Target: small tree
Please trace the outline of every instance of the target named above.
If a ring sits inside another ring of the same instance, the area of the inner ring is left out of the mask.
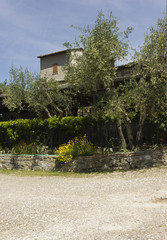
[[[3,104],[11,111],[17,110],[18,113],[20,113],[20,111],[25,109],[25,105],[26,99],[25,93],[27,90],[27,86],[28,82],[31,77],[31,75],[27,69],[23,70],[23,69],[21,66],[19,69],[15,68],[12,66],[9,73],[10,73],[10,80],[8,84],[7,81],[4,85],[3,91],[4,97]]]
[[[126,126],[129,143],[130,148],[134,148],[135,145],[139,145],[141,141],[143,127],[146,119],[155,119],[160,113],[164,113],[166,108],[166,92],[167,94],[166,87],[166,23],[165,18],[158,20],[156,29],[150,27],[150,32],[146,35],[145,39],[144,44],[141,48],[140,52],[136,52],[134,60],[136,61],[133,75],[130,82],[125,82],[124,85],[120,85],[111,98],[109,99],[106,111],[109,114],[113,114],[117,113],[116,116],[118,120],[122,119]],[[135,115],[139,115],[138,129],[136,134],[133,133],[132,128],[132,121]],[[136,135],[136,138],[133,136]]]
[[[123,148],[127,145],[122,129],[122,123],[126,125],[128,140],[128,146],[132,149],[141,142],[142,132],[146,118],[155,118],[159,113],[165,111],[166,101],[166,27],[166,18],[157,21],[157,28],[151,28],[148,34],[146,35],[144,43],[139,53],[136,53],[134,58],[135,64],[135,69],[132,77],[130,81],[126,81],[115,89],[113,87],[116,71],[114,64],[115,61],[123,58],[127,55],[128,46],[124,39],[120,40],[122,36],[118,28],[116,19],[110,14],[108,19],[100,12],[99,12],[93,28],[78,28],[81,32],[80,38],[80,42],[75,41],[77,48],[81,44],[83,48],[83,54],[76,57],[77,64],[67,64],[65,68],[66,72],[66,80],[75,91],[83,95],[83,93],[95,96],[96,101],[94,103],[99,106],[100,112],[103,108],[103,115],[109,115],[116,120]],[[138,128],[136,133],[133,132],[132,125],[133,119],[139,115]],[[126,38],[131,31],[132,30],[128,28],[125,34]],[[99,90],[103,90],[103,94],[99,94]],[[67,44],[66,46],[71,46]]]
[[[66,115],[66,116],[70,113],[72,106],[72,97],[69,92],[66,88],[62,89],[55,80],[51,79],[47,80],[46,78],[41,78],[38,76],[35,80],[31,80],[28,91],[27,90],[26,98],[29,105],[39,116],[41,112],[45,111],[48,117],[52,117],[54,115],[61,116]]]
[[[166,73],[167,75],[166,66],[167,49],[166,46],[166,37],[167,39],[166,30],[167,26],[166,17],[158,19],[157,23],[156,28],[151,27],[145,38],[144,44],[141,48],[140,52],[135,55],[136,62],[137,62],[135,71],[133,76],[139,76],[140,80],[138,84],[136,85],[137,89],[137,94],[135,99],[136,101],[136,109],[140,115],[138,132],[136,138],[137,145],[141,140],[142,131],[144,123],[147,118],[153,119],[162,112],[163,114],[166,110],[167,102]]]
[[[61,116],[70,114],[71,109],[73,104],[72,97],[71,93],[70,93],[68,88],[63,88],[59,86],[57,82],[53,80],[47,80],[46,78],[42,78],[37,74],[30,73],[27,69],[23,70],[22,66],[19,69],[11,67],[10,74],[11,78],[10,81],[3,85],[3,89],[4,97],[3,104],[11,111],[17,110],[18,113],[23,110],[32,110],[40,116],[44,111],[49,118],[54,115]]]
[[[107,19],[102,12],[98,12],[96,20],[93,27],[88,26],[85,28],[76,28],[82,33],[79,37],[79,41],[75,41],[74,46],[67,43],[64,45],[69,48],[78,47],[83,47],[82,55],[73,56],[75,58],[73,62],[78,64],[71,64],[72,60],[72,56],[69,55],[68,61],[65,67],[65,79],[73,90],[75,92],[82,95],[92,96],[93,100],[91,103],[96,111],[96,115],[102,112],[102,108],[104,117],[104,105],[109,101],[110,97],[114,97],[114,92],[112,91],[116,74],[116,70],[115,63],[116,61],[124,59],[128,52],[128,44],[126,40],[129,34],[132,30],[132,28],[127,28],[126,32],[120,33],[118,25],[116,18],[111,13]],[[124,146],[125,144],[125,140],[123,136],[121,125],[121,117],[120,112],[118,115],[117,113],[118,127],[122,140]]]
[[[69,48],[78,47],[82,47],[83,49],[82,54],[78,55],[70,55],[69,60],[65,67],[65,79],[74,90],[79,93],[90,95],[93,93],[95,93],[101,89],[106,90],[110,89],[116,73],[116,69],[114,63],[118,60],[123,59],[127,54],[128,45],[124,40],[128,35],[132,29],[128,28],[124,33],[124,39],[120,39],[123,38],[123,33],[120,34],[116,18],[112,16],[112,12],[107,19],[102,12],[98,12],[96,20],[93,27],[88,26],[85,28],[77,28],[80,32],[79,41],[75,40],[74,44],[65,43],[65,46]],[[74,64],[70,63],[74,62]]]

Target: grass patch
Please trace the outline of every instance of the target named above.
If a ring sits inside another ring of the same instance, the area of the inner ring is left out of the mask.
[[[102,172],[81,173],[69,172],[65,172],[49,171],[43,171],[37,170],[33,171],[23,170],[14,170],[0,169],[0,174],[5,174],[19,176],[23,177],[26,176],[35,177],[42,176],[47,177],[51,176],[66,177],[78,178],[82,177],[86,177],[98,175]]]
[[[28,176],[31,177],[60,177],[79,178],[83,178],[92,177],[100,175],[103,175],[116,172],[124,173],[129,172],[141,172],[143,173],[151,169],[157,168],[158,169],[167,169],[167,166],[162,166],[160,165],[152,167],[141,169],[135,169],[123,170],[119,169],[102,171],[96,172],[84,172],[80,173],[74,172],[65,172],[51,171],[33,170],[20,170],[22,169],[14,170],[0,169],[0,174],[4,174],[17,176],[24,177]]]

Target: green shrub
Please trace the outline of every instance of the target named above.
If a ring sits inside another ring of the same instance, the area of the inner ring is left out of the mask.
[[[20,141],[18,144],[14,145],[13,149],[12,147],[12,152],[10,153],[15,154],[40,154],[41,152],[41,146],[37,145],[37,143],[32,143],[28,144],[23,141]]]
[[[18,144],[21,140],[27,143],[37,142],[35,143],[46,145],[45,142],[47,134],[46,130],[47,130],[45,121],[38,119],[32,119],[34,120],[26,119],[17,119],[19,120],[12,121],[0,122],[0,144],[3,148],[7,147],[11,149],[14,145]]]
[[[75,138],[77,136],[86,134],[88,135],[91,131],[91,142],[95,142],[98,136],[97,129],[97,125],[102,123],[90,117],[67,117],[59,118],[55,116],[46,120],[36,119],[20,119],[12,121],[0,122],[0,145],[3,149],[7,147],[11,150],[15,145],[22,141],[26,142],[28,145],[35,141],[39,145],[43,145],[48,146],[52,149],[59,146],[64,143],[71,139]]]
[[[91,117],[67,117],[59,118],[55,116],[46,120],[36,119],[20,119],[13,121],[0,122],[0,146],[4,149],[11,149],[20,142],[23,141],[28,144],[34,143],[34,142],[38,145],[49,146],[50,149],[54,149],[62,144],[67,142],[71,139],[73,139],[77,136],[82,136],[85,134],[89,136],[89,140],[96,145],[105,148],[105,147],[114,149],[115,151],[116,147],[120,145],[119,137],[115,123],[110,119],[94,119]],[[149,123],[145,128],[147,139],[143,141],[147,142],[149,138],[151,143],[156,144],[165,143],[167,138],[167,133],[164,129],[160,129],[158,124],[153,124]]]

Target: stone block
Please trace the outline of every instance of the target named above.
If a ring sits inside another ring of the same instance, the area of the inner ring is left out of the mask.
[[[150,160],[153,158],[149,155],[145,155],[143,156],[144,160],[147,160],[145,161]]]

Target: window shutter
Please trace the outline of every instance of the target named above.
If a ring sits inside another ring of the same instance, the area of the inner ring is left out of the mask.
[[[58,68],[57,64],[54,64],[53,67],[53,74],[59,73],[58,72]]]

